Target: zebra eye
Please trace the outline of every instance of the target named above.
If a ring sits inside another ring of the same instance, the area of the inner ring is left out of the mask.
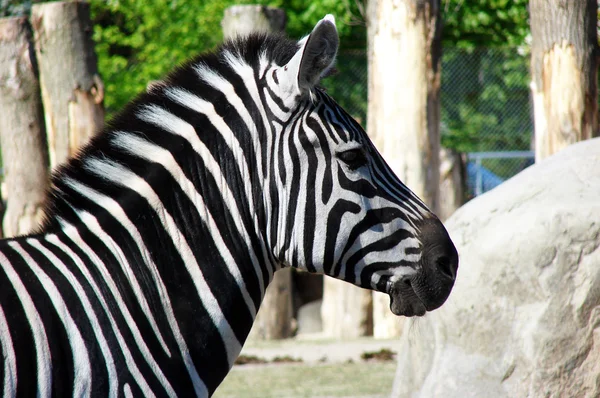
[[[361,167],[365,165],[367,160],[363,150],[359,148],[352,149],[337,153],[337,157],[349,166],[351,170],[354,170]]]

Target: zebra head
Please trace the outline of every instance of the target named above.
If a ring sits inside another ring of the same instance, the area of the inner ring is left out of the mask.
[[[261,95],[268,108],[273,139],[270,149],[272,161],[265,178],[268,241],[275,258],[283,264],[336,277],[361,287],[389,293],[391,299],[390,309],[396,314],[408,316],[421,315],[442,305],[451,291],[458,266],[457,252],[444,227],[437,217],[431,213],[422,201],[405,186],[391,170],[359,124],[317,86],[320,80],[333,66],[339,42],[333,17],[327,16],[317,24],[311,34],[298,42],[288,61],[281,64],[262,62],[262,69],[259,74]]]

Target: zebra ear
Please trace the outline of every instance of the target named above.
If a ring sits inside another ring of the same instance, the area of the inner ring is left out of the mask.
[[[309,36],[306,37],[299,41],[300,48],[299,49],[284,69],[291,74],[297,89],[302,93],[308,93],[318,83],[321,78],[334,64],[339,44],[339,40],[334,17],[330,14],[319,21]]]

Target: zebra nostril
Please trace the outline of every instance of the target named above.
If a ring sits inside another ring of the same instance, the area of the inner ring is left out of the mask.
[[[456,277],[459,264],[459,258],[456,248],[442,223],[436,218],[432,218],[425,220],[421,226],[420,224],[421,240],[423,247],[423,261],[426,268],[435,275],[437,274],[443,279],[454,281]]]
[[[435,263],[441,273],[453,280],[456,278],[457,263],[447,256],[441,254],[435,261]]]

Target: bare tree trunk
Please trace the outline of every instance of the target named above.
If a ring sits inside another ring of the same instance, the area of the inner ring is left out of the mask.
[[[440,197],[439,202],[438,217],[443,221],[447,220],[458,208],[464,204],[466,186],[465,171],[465,163],[460,153],[450,149],[443,148],[440,152]]]
[[[266,293],[248,338],[262,340],[279,339],[291,336],[292,332],[292,294],[290,269],[281,269],[274,274],[272,281],[267,288]],[[231,39],[239,35],[243,36],[253,32],[265,32],[282,31],[285,27],[285,11],[281,9],[255,5],[239,5],[226,8],[222,22],[224,38]]]
[[[321,311],[323,328],[323,335],[327,337],[338,338],[354,338],[373,334],[373,318],[372,311],[373,309],[370,290],[362,289],[343,281],[327,277],[324,280],[324,291]]]
[[[47,156],[43,125],[43,114],[33,48],[31,30],[26,18],[0,18],[0,112],[1,116],[0,134],[5,186],[7,193],[7,206],[3,221],[4,237],[10,237],[30,233],[37,227],[43,216],[43,204],[48,183]]]
[[[79,147],[87,142],[91,136],[103,127],[104,111],[103,107],[104,89],[97,68],[97,62],[92,39],[93,28],[90,18],[90,3],[76,1],[74,2],[52,2],[33,5],[32,10],[32,23],[34,31],[36,54],[39,65],[41,93],[45,111],[46,129],[49,151],[50,164],[53,168],[78,151]]]
[[[597,0],[564,0],[560,1],[530,0],[530,20],[532,36],[531,83],[534,108],[536,162],[575,142],[598,136],[598,104],[597,93],[598,43],[596,27],[597,19]]]
[[[437,212],[439,199],[440,97],[441,22],[439,0],[370,0],[368,13],[369,57],[369,102],[367,131],[378,146],[386,160],[402,181],[430,207],[432,211]],[[374,292],[374,327],[378,338],[396,336],[400,333],[399,323],[389,310],[389,299],[386,295]],[[382,323],[388,326],[380,327]]]
[[[273,279],[269,285],[250,333],[248,337],[249,340],[272,340],[285,338],[292,336],[292,317],[293,313],[292,304],[291,273],[291,268],[284,268],[277,271],[274,275]]]
[[[254,32],[276,32],[285,30],[286,20],[286,15],[284,10],[282,9],[257,5],[237,5],[229,7],[225,10],[224,17],[221,23],[225,39],[233,38],[237,35],[244,36]]]
[[[357,287],[351,284],[335,279],[326,277],[323,281],[324,285],[321,313],[323,328],[323,332],[325,336],[336,338],[350,338],[369,335],[373,335],[373,316],[372,312],[373,306],[372,295],[371,291]],[[371,34],[368,37],[368,56],[370,65],[373,54],[371,43]],[[370,19],[369,15],[373,8],[374,1],[369,1],[367,11],[369,14],[366,19]],[[380,149],[379,140],[382,137],[371,135],[373,141]],[[376,83],[381,84],[381,78]],[[371,111],[370,104],[368,111]],[[371,80],[369,84],[374,84]]]

